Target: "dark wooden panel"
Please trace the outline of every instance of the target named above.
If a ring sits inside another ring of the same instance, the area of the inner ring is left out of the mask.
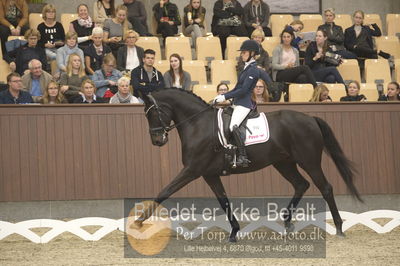
[[[160,148],[151,145],[147,122],[143,114],[143,106],[126,106],[96,105],[92,106],[66,105],[62,106],[0,106],[0,148],[2,152],[0,166],[0,201],[51,200],[100,199],[132,197],[153,197],[177,175],[182,168],[180,139],[176,131],[171,132],[168,144]],[[400,193],[400,125],[400,104],[382,104],[362,103],[356,104],[271,104],[260,106],[258,110],[267,112],[283,109],[297,110],[325,119],[331,126],[346,155],[355,163],[359,172],[354,181],[362,194],[392,193]],[[227,192],[231,196],[280,196],[293,194],[293,188],[274,168],[270,167],[253,173],[223,177]],[[329,182],[333,185],[335,194],[347,194],[346,187],[331,159],[324,154],[322,160],[322,167]],[[201,177],[181,190],[174,196],[212,196],[213,194]],[[306,195],[319,195],[317,188],[313,184]],[[305,178],[311,182],[311,178],[300,169]]]

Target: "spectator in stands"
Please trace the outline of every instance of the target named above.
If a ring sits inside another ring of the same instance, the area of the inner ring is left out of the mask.
[[[56,52],[58,48],[64,46],[65,34],[64,28],[60,22],[56,21],[56,11],[55,6],[51,4],[47,4],[42,11],[42,17],[44,22],[40,23],[37,28],[40,33],[41,37],[39,41],[39,45],[44,48],[48,59],[51,60],[56,60]]]
[[[74,98],[73,103],[83,103],[87,104],[98,103],[104,103],[103,99],[99,97],[96,96],[96,87],[93,81],[89,79],[87,79],[82,82],[80,93],[80,94]]]
[[[129,86],[130,86],[130,81],[129,79],[125,77],[121,77],[118,81],[117,83],[118,87],[118,92],[113,96],[111,98],[109,103],[112,104],[123,104],[136,103],[140,103],[138,99],[139,98],[137,98],[131,94]]]
[[[302,42],[303,38],[303,34],[300,32],[303,30],[304,26],[303,22],[299,20],[294,20],[288,25],[287,25],[285,29],[293,31],[295,37],[294,38],[292,41],[291,45],[297,49],[300,52],[301,49],[305,49],[307,46],[307,42]]]
[[[21,77],[18,73],[12,72],[7,77],[8,89],[0,92],[0,104],[22,104],[33,103],[33,99],[29,93],[23,90],[23,86]]]
[[[85,4],[80,4],[77,8],[78,18],[70,23],[69,31],[72,32],[76,32],[78,37],[78,40],[79,48],[83,50],[88,46],[91,44],[91,39],[92,31],[95,25],[95,24],[92,20],[92,19],[89,15],[88,6]]]
[[[345,84],[343,79],[336,67],[341,63],[341,60],[334,59],[332,56],[336,56],[333,52],[328,46],[327,37],[327,33],[319,29],[316,33],[316,40],[311,42],[306,51],[305,60],[305,65],[308,65],[312,71],[316,80],[319,82],[332,83],[340,83]]]
[[[178,26],[181,25],[181,19],[179,13],[178,7],[174,4],[167,0],[161,0],[153,6],[154,15],[158,24],[157,33],[161,33],[165,43],[166,36],[173,36],[178,33]]]
[[[138,97],[140,96],[139,92],[146,95],[151,92],[155,90],[164,88],[164,82],[163,75],[157,69],[153,67],[155,58],[155,51],[151,49],[144,50],[143,64],[132,70],[131,75],[131,84],[134,90],[134,96]]]
[[[353,14],[354,25],[350,27],[345,30],[345,45],[348,50],[354,53],[359,57],[366,58],[377,59],[378,55],[386,59],[390,59],[390,54],[386,53],[382,51],[377,52],[374,48],[373,41],[373,36],[378,37],[382,35],[381,31],[377,24],[367,25],[363,25],[364,15],[364,11],[358,10]]]
[[[49,83],[53,79],[52,75],[43,70],[42,69],[42,63],[36,59],[32,59],[28,64],[29,72],[24,74],[21,79],[22,79],[23,88],[30,93],[35,103],[41,102],[40,101]]]
[[[243,19],[249,36],[251,36],[254,30],[257,29],[262,30],[266,36],[272,36],[272,30],[268,27],[270,16],[270,9],[267,3],[262,0],[250,0],[244,7],[244,17]]]
[[[59,84],[55,81],[53,80],[49,82],[49,83],[45,90],[44,94],[41,100],[40,99],[40,103],[45,104],[59,104],[68,103],[61,92],[61,90]]]
[[[229,91],[229,87],[227,83],[221,82],[223,83],[218,84],[217,87],[217,94],[220,95],[228,92]]]
[[[131,71],[138,66],[143,64],[144,50],[142,47],[135,45],[139,38],[139,34],[131,29],[126,32],[125,46],[119,48],[117,55],[117,66],[118,70],[123,71]]]
[[[66,68],[66,72],[61,74],[60,81],[61,88],[61,92],[62,92],[69,102],[72,102],[75,97],[79,94],[82,82],[88,78],[85,73],[85,72],[81,57],[77,54],[71,54],[68,59],[68,63]]]
[[[104,23],[105,20],[111,18],[115,16],[115,0],[98,0],[94,3],[93,8],[93,18],[96,27],[102,27]]]
[[[262,103],[266,103],[270,101],[269,95],[268,88],[265,82],[261,79],[259,79],[253,91],[252,98],[253,101],[257,104]]]
[[[103,62],[103,60],[104,56],[111,53],[111,49],[105,44],[103,44],[103,29],[100,27],[95,27],[92,32],[92,36],[91,38],[93,42],[93,43],[88,46],[85,50],[84,53],[85,59],[86,73],[89,75],[93,75],[95,71],[100,70]]]
[[[96,94],[97,97],[101,97],[110,98],[104,96],[106,91],[110,90],[113,96],[117,91],[117,81],[122,77],[122,73],[116,69],[116,61],[115,57],[111,54],[105,56],[103,61],[102,68],[98,70],[93,74],[92,79],[97,89]]]
[[[141,1],[135,0],[123,0],[124,5],[127,7],[128,21],[133,25],[133,29],[137,32],[138,32],[140,36],[148,36],[150,35],[148,31],[147,22],[147,15],[146,10],[144,5]]]
[[[27,29],[29,29],[28,24],[28,3],[24,0],[2,0],[0,3],[0,33],[1,45],[3,57],[7,54],[5,43],[6,43],[10,35],[17,36],[24,35]]]
[[[205,36],[206,34],[204,25],[205,21],[206,10],[201,4],[201,0],[190,0],[190,2],[184,9],[184,34],[187,36],[191,36],[193,41],[193,46],[196,47],[196,39],[199,37]]]
[[[334,21],[335,17],[335,13],[333,9],[329,8],[324,11],[325,24],[319,26],[317,30],[322,30],[326,32],[328,39],[327,38],[329,48],[334,52],[342,56],[342,58],[349,59],[357,59],[356,55],[346,50],[344,44],[344,35],[342,27],[338,25],[336,25]]]
[[[111,49],[113,54],[116,59],[117,57],[117,52],[120,47],[124,46],[125,36],[124,34],[128,31],[132,29],[132,25],[127,19],[127,7],[123,5],[119,5],[116,9],[116,14],[114,18],[105,20],[104,25],[104,42],[108,44]]]
[[[240,3],[236,0],[217,0],[214,5],[213,12],[213,16],[211,28],[212,28],[212,32],[215,36],[219,36],[223,55],[225,54],[226,45],[227,37],[232,34],[238,36],[248,36],[247,31],[244,23],[242,20],[243,13],[243,9]]]
[[[322,84],[319,84],[314,90],[312,97],[311,96],[310,102],[332,102],[332,100],[329,95],[329,90],[326,85]]]
[[[299,60],[299,51],[290,44],[294,38],[294,34],[292,30],[285,28],[281,34],[281,44],[276,47],[273,52],[272,67],[273,79],[279,82],[309,83],[310,83],[315,87],[317,86],[315,78],[311,71],[309,67],[305,65],[300,65]]]
[[[65,45],[57,50],[57,54],[56,58],[57,64],[58,69],[62,72],[65,72],[67,67],[68,59],[71,54],[76,54],[80,57],[82,62],[84,62],[84,54],[82,50],[78,47],[77,42],[77,34],[74,32],[68,32],[65,37],[66,37],[65,41]]]
[[[164,73],[164,79],[165,87],[168,88],[181,88],[185,90],[191,91],[192,90],[191,83],[191,74],[183,70],[182,61],[181,57],[177,54],[172,54],[169,59],[170,63],[170,70]]]
[[[28,43],[8,53],[5,59],[10,65],[11,72],[15,71],[21,75],[23,75],[26,70],[28,70],[28,63],[33,59],[37,59],[41,62],[44,69],[47,69],[47,61],[46,54],[44,48],[38,46],[38,42],[41,36],[38,30],[34,29],[28,29],[25,33],[24,37],[27,42]]]
[[[360,83],[357,81],[352,81],[348,84],[347,91],[347,96],[341,97],[340,101],[366,101],[367,99],[362,93],[360,96]]]
[[[270,61],[268,52],[262,47],[262,43],[265,39],[264,31],[259,29],[255,29],[251,35],[251,39],[256,41],[259,44],[260,48],[260,52],[258,56],[256,58],[257,66],[261,69],[268,73],[270,73]],[[238,65],[239,71],[242,71],[244,67],[245,63],[240,56]]]
[[[387,94],[385,95],[381,95],[378,100],[379,101],[400,101],[400,87],[399,83],[395,82],[390,82],[387,86]]]

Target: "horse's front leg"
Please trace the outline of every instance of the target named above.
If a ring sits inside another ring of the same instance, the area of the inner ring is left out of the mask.
[[[192,181],[198,178],[200,176],[195,174],[191,171],[189,167],[184,167],[180,172],[166,187],[162,189],[162,190],[152,204],[148,205],[145,210],[143,210],[141,214],[134,223],[133,226],[137,228],[141,227],[143,222],[152,216],[154,210],[158,207],[160,203],[167,199],[173,194]]]
[[[240,230],[240,226],[235,216],[232,212],[224,187],[221,180],[220,176],[216,175],[218,176],[204,176],[204,178],[207,183],[214,193],[218,200],[222,208],[225,212],[227,216],[230,223],[232,229],[231,233],[229,237],[229,242],[236,242],[236,235],[239,230]]]

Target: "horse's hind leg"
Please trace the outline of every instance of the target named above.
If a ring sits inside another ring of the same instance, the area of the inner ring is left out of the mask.
[[[343,222],[341,218],[334,198],[332,185],[328,182],[320,166],[310,168],[303,168],[309,174],[312,179],[314,183],[320,191],[323,197],[328,204],[330,211],[332,215],[337,232],[336,234],[339,236],[344,236],[342,229],[342,224]]]
[[[294,195],[289,204],[287,208],[289,211],[284,216],[284,221],[286,229],[289,230],[293,229],[293,225],[291,223],[292,215],[292,211],[294,211],[297,206],[299,202],[310,185],[308,181],[300,174],[297,168],[296,163],[289,161],[280,162],[273,164],[273,165],[283,177],[291,183],[295,191]]]
[[[218,200],[221,206],[221,207],[225,212],[231,225],[232,229],[231,233],[229,237],[229,242],[236,242],[236,235],[240,228],[238,221],[237,221],[235,216],[232,212],[223,184],[222,184],[220,176],[204,176],[204,178],[207,183],[214,193]]]

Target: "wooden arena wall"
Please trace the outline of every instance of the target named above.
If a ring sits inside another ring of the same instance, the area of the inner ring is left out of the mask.
[[[2,105],[0,109],[0,201],[63,200],[96,199],[110,199],[130,197],[154,197],[178,172],[182,166],[181,161],[180,142],[176,131],[171,132],[169,143],[161,148],[152,146],[148,132],[148,126],[143,111],[143,106],[105,105],[64,105],[56,106],[26,105],[12,106]],[[355,163],[359,173],[356,178],[355,183],[361,194],[389,194],[400,193],[400,104],[382,103],[365,103],[333,104],[271,104],[260,106],[259,111],[272,111],[282,109],[290,109],[304,112],[325,119],[331,126],[346,155]],[[281,196],[292,195],[293,191],[289,183],[272,168],[272,166],[254,173],[222,177],[229,196],[251,197],[256,196]],[[328,179],[333,186],[335,194],[348,194],[346,187],[331,159],[324,155],[323,160],[323,168]],[[178,196],[212,196],[212,193],[203,180],[199,178],[176,194]],[[312,185],[306,195],[320,195],[316,188]]]

